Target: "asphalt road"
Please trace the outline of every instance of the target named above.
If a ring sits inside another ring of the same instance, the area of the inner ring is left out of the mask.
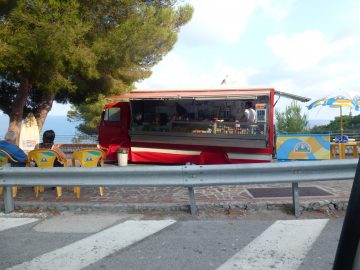
[[[343,221],[343,217],[308,216],[297,220],[290,215],[283,214],[263,214],[224,216],[209,215],[193,219],[189,216],[150,215],[92,212],[65,212],[55,215],[0,215],[0,269],[128,269],[132,270],[149,269],[267,269],[308,269],[331,269]]]

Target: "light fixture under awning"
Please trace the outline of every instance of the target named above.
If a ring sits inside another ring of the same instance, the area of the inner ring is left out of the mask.
[[[248,95],[240,95],[238,96],[227,96],[209,97],[195,97],[192,99],[199,100],[235,100],[239,99],[244,100],[253,100],[257,98],[257,96],[253,95],[252,96]]]

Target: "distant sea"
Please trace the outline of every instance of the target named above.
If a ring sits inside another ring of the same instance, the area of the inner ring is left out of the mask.
[[[47,117],[41,132],[42,133],[43,131],[51,129],[55,131],[57,137],[59,136],[63,136],[70,137],[75,135],[77,130],[76,131],[76,126],[80,123],[78,122],[71,122],[67,121],[67,117],[65,116],[53,116],[51,115]],[[5,115],[4,114],[0,114],[0,138],[3,138],[4,135],[8,129],[9,122],[9,118]]]
[[[327,120],[319,119],[321,120],[315,119],[311,120],[310,118],[309,123],[310,128],[314,127],[315,126],[325,125],[329,124],[331,120]]]

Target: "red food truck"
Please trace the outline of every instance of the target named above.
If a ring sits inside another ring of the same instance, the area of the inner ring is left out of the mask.
[[[114,101],[105,105],[99,127],[99,146],[107,151],[107,161],[117,161],[117,148],[124,148],[128,150],[128,160],[135,163],[194,164],[214,164],[270,162],[273,156],[275,135],[274,126],[274,107],[277,97],[285,97],[304,102],[310,100],[307,98],[278,91],[271,88],[256,89],[215,89],[193,90],[175,90],[157,91],[137,90],[123,95],[107,97]],[[245,103],[251,102],[256,112],[256,122],[250,124],[244,120]]]

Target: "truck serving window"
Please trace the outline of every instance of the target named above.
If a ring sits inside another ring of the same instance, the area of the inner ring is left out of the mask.
[[[111,107],[113,108],[109,108],[104,111],[104,121],[120,121],[120,108],[118,107]]]
[[[132,120],[132,132],[159,132],[164,133],[169,132],[176,133],[207,134],[226,135],[248,135],[252,134],[257,135],[265,135],[268,124],[269,104],[269,97],[265,95],[263,96],[257,96],[252,99],[203,99],[197,98],[165,100],[131,100]],[[250,101],[253,108],[258,116],[258,121],[251,125],[244,120],[246,105]]]

